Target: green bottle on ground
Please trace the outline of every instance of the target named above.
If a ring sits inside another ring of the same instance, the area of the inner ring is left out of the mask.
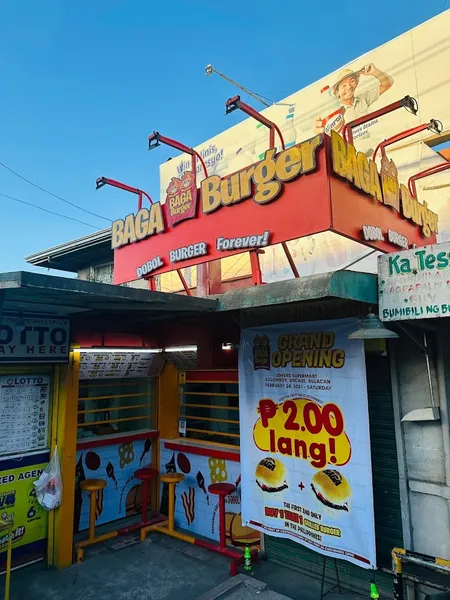
[[[244,558],[244,567],[245,571],[251,571],[252,567],[252,558],[250,549],[248,545],[245,547]]]

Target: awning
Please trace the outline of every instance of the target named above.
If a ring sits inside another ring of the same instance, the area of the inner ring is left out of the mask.
[[[218,311],[225,311],[251,309],[261,307],[328,299],[336,299],[353,301],[377,305],[377,276],[373,274],[349,271],[337,271],[333,272],[276,282],[270,284],[239,289],[215,296],[218,302]]]
[[[13,311],[25,314],[32,313],[53,317],[70,317],[77,322],[84,325],[98,327],[115,322],[119,325],[126,323],[133,323],[192,316],[215,311],[218,305],[217,300],[192,297],[183,295],[130,288],[123,286],[94,283],[83,280],[25,272],[0,273],[0,306],[2,311]]]

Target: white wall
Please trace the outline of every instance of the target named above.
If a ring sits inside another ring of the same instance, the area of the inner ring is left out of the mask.
[[[403,525],[406,548],[434,556],[450,558],[450,458],[449,454],[450,442],[443,352],[444,348],[442,342],[444,338],[442,332],[435,345],[436,351],[430,362],[431,374],[435,405],[440,407],[441,417],[439,421],[411,422],[400,422],[403,417],[412,410],[432,406],[425,356],[417,344],[403,335],[400,340],[393,342],[393,392],[396,415],[397,446],[399,454],[400,485],[402,500]],[[410,329],[423,344],[423,337],[421,330],[414,327]],[[428,332],[429,340],[433,340],[434,332]]]

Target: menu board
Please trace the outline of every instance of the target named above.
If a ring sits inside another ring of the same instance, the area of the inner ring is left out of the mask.
[[[86,353],[80,353],[80,368],[79,379],[86,379],[130,378],[151,377],[159,375],[164,360],[160,354],[155,354],[138,352],[134,353],[104,353],[100,352]]]
[[[48,424],[50,389],[50,375],[8,375],[0,377],[0,454],[10,454],[18,452],[27,452],[48,447]]]

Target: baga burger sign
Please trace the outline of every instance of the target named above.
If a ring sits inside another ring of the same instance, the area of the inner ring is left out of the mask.
[[[438,217],[427,205],[412,197],[405,186],[399,183],[396,168],[392,161],[383,161],[380,174],[375,163],[333,131],[331,137],[319,135],[278,153],[273,148],[266,151],[262,160],[255,164],[223,177],[213,174],[202,181],[199,189],[195,189],[195,180],[191,171],[172,179],[168,187],[165,204],[157,203],[115,221],[112,226],[112,247],[115,252],[114,283],[118,284],[221,258],[242,252],[330,230],[385,252],[401,247],[434,243],[438,227]]]
[[[217,175],[213,175],[203,180],[200,187],[201,208],[202,214],[210,214],[222,207],[231,205],[251,198],[257,204],[262,205],[273,201],[279,196],[282,190],[282,184],[292,180],[315,169],[315,151],[322,141],[321,136],[317,136],[313,139],[275,155],[275,148],[267,151],[263,160],[255,165],[224,178]],[[154,203],[149,209],[143,208],[135,214],[131,214],[123,219],[116,220],[112,226],[112,248],[116,249],[166,231],[164,220],[164,206],[159,203]],[[170,210],[165,213],[175,216],[180,206],[186,203],[185,198],[168,194]],[[193,196],[189,195],[189,204],[193,200]]]

